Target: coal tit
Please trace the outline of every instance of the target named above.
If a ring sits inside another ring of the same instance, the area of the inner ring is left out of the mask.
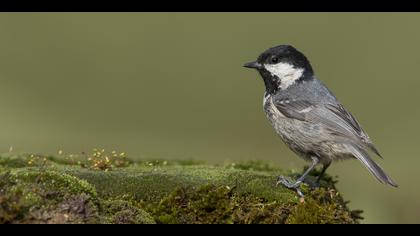
[[[309,173],[319,164],[323,165],[321,173],[317,179],[317,184],[332,162],[338,160],[356,158],[381,182],[396,187],[397,185],[384,171],[381,167],[372,160],[368,153],[370,151],[380,156],[378,151],[367,134],[362,128],[353,115],[348,111],[344,107],[327,87],[316,77],[309,61],[300,51],[289,45],[281,45],[265,50],[256,61],[246,63],[244,67],[256,69],[261,76],[265,85],[265,91],[263,103],[263,107],[267,117],[277,133],[288,147],[300,157],[312,163],[302,176],[295,181],[280,175],[277,183],[298,191],[301,196],[302,194],[299,188]]]

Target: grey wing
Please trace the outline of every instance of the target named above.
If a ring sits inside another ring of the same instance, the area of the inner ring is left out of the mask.
[[[349,139],[350,140],[361,148],[368,148],[379,156],[381,156],[371,141],[369,137],[363,130],[355,118],[340,104],[314,104],[305,100],[297,100],[285,102],[283,101],[273,101],[274,104],[279,111],[286,117],[308,122],[318,124],[320,124],[333,135],[337,138]]]
[[[381,155],[370,139],[366,132],[365,132],[352,114],[345,109],[341,104],[332,105],[327,103],[326,107],[338,117],[339,117],[344,121],[345,121],[348,130],[352,132],[371,150],[376,154],[381,157],[383,157]]]
[[[398,186],[385,172],[382,168],[371,159],[365,150],[366,148],[370,149],[379,155],[379,154],[367,135],[353,116],[340,104],[314,104],[308,101],[293,101],[285,102],[281,100],[279,101],[273,101],[274,104],[279,111],[286,117],[312,123],[321,125],[324,129],[335,142],[342,142],[343,146],[356,158],[361,161],[374,176],[381,182],[396,187]]]

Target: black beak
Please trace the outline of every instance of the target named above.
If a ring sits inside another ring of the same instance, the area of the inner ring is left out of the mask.
[[[256,61],[252,61],[254,62],[250,62],[243,65],[243,66],[247,68],[260,69],[262,68],[262,65]]]

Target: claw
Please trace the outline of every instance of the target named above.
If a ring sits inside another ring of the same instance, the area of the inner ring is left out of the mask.
[[[299,188],[303,181],[305,181],[305,180],[308,175],[316,166],[319,162],[319,158],[315,156],[314,156],[312,157],[311,157],[313,161],[311,166],[305,171],[301,177],[300,177],[294,182],[291,181],[286,179],[285,177],[281,176],[277,179],[277,184],[276,182],[277,187],[280,183],[281,184],[290,189],[294,189],[297,193],[299,196],[303,198],[303,194]]]
[[[285,181],[285,177],[283,176],[279,176],[277,179],[275,186],[277,187]]]
[[[302,183],[303,182],[299,181],[294,182],[287,178],[283,176],[279,176],[277,180],[276,185],[277,186],[281,184],[287,188],[291,189],[296,191],[298,195],[302,198],[304,197],[304,195],[300,189],[301,188],[299,188]]]
[[[300,198],[304,198],[304,195],[299,188],[297,188],[295,189]]]

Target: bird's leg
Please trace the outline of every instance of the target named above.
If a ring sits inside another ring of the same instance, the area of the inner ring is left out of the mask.
[[[312,189],[318,188],[320,186],[320,182],[326,171],[331,164],[331,161],[327,163],[324,163],[322,169],[320,173],[316,179],[317,180],[313,181],[309,179],[305,179],[304,182],[309,185]]]
[[[282,184],[284,186],[290,189],[295,189],[302,198],[303,196],[303,195],[299,189],[299,187],[305,179],[310,172],[314,169],[319,162],[319,160],[318,158],[313,156],[312,159],[312,164],[304,173],[301,177],[300,177],[294,182],[287,179],[283,176],[280,176],[277,181],[276,185]]]
[[[320,182],[327,169],[328,169],[331,164],[331,161],[325,164],[323,164],[323,168],[322,168],[321,172],[317,178],[316,183],[318,186]]]

